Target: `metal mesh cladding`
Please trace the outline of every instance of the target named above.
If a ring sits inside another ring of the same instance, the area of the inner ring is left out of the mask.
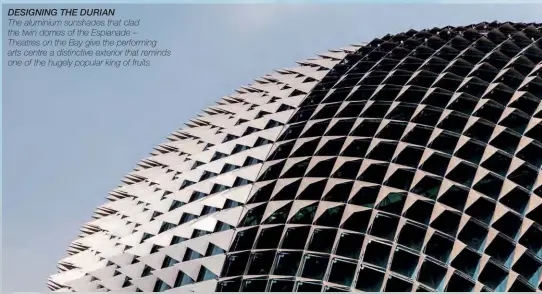
[[[48,287],[58,291],[417,291],[541,291],[542,260],[542,23],[492,23],[404,32],[321,54],[316,58],[300,61],[296,67],[279,70],[224,98],[174,133],[124,179],[124,184],[111,192],[108,201],[96,210],[93,220],[82,227],[81,235],[69,246],[69,256],[59,262],[59,272],[49,278]]]

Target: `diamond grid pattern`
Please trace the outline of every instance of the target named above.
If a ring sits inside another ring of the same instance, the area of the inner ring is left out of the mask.
[[[125,184],[110,193],[109,202],[96,209],[95,220],[83,226],[81,236],[69,248],[70,256],[59,262],[60,272],[49,279],[48,286],[55,291],[466,291],[540,291],[542,275],[542,101],[542,24],[492,23],[390,34],[362,45],[329,52],[263,78],[225,98],[175,133],[124,180]]]

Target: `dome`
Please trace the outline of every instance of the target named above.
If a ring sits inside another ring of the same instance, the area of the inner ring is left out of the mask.
[[[265,76],[227,96],[175,131],[110,193],[107,202],[97,208],[91,221],[84,225],[78,238],[68,247],[69,256],[58,262],[59,271],[48,279],[49,288],[56,291],[130,291],[157,292],[216,291],[221,292],[302,291],[531,291],[542,290],[542,23],[486,22],[459,27],[445,27],[391,34],[364,43],[330,51]]]

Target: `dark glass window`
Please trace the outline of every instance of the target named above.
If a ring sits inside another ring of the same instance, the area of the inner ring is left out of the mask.
[[[295,276],[300,264],[301,256],[301,252],[290,251],[292,252],[279,252],[277,255],[273,275]]]
[[[167,290],[171,289],[171,287],[161,280],[159,279],[157,279],[157,281],[153,290],[153,292],[163,292]]]
[[[179,272],[175,281],[174,288],[179,287],[193,283],[194,283],[194,280],[187,275],[180,271]]]
[[[356,263],[349,262],[339,259],[334,259],[331,263],[331,269],[328,281],[349,287],[352,284],[356,269]]]
[[[175,264],[176,264],[180,261],[178,261],[174,259],[169,256],[166,255],[162,264],[162,268],[164,268],[172,266]]]
[[[275,255],[275,251],[261,251],[259,252],[253,252],[250,257],[248,266],[247,275],[267,275],[270,273],[271,267],[273,263]]]
[[[304,257],[304,263],[301,274],[302,277],[311,279],[322,280],[326,271],[329,260],[329,257],[324,255],[306,254]]]

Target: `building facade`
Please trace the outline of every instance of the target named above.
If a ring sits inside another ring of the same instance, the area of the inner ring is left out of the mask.
[[[69,255],[58,263],[59,272],[49,277],[48,288],[57,291],[141,291],[145,292],[236,291],[542,291],[542,23],[501,23],[495,22],[390,34],[367,43],[333,50],[261,78],[223,98],[173,134],[123,180],[123,184],[109,193],[108,202],[97,208],[92,221],[82,227],[80,236],[68,248]]]

